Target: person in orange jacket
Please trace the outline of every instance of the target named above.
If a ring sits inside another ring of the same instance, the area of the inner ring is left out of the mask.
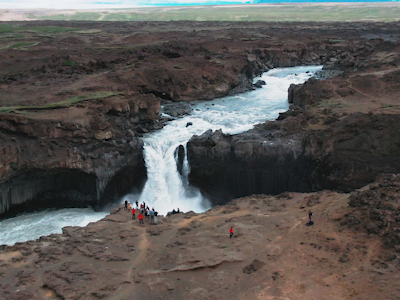
[[[232,238],[233,234],[233,226],[231,226],[229,233],[230,231],[230,238]]]
[[[141,212],[139,215],[139,224],[144,224],[143,218],[143,214]]]
[[[135,218],[136,209],[132,207],[132,219],[136,219]]]

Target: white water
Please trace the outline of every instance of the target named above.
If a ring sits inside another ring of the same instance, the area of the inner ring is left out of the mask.
[[[193,114],[171,122],[161,130],[147,135],[144,139],[145,143],[145,157],[148,175],[148,179],[142,194],[131,194],[121,199],[121,204],[126,198],[132,203],[138,199],[150,207],[154,207],[160,214],[165,214],[174,208],[183,211],[189,211],[202,212],[210,208],[209,202],[203,197],[198,189],[188,186],[187,178],[189,167],[185,160],[183,176],[178,173],[174,156],[175,149],[180,145],[186,145],[187,141],[194,135],[199,135],[210,129],[214,130],[221,129],[225,133],[235,134],[249,130],[256,124],[269,120],[277,119],[279,113],[288,110],[287,93],[288,87],[293,83],[302,83],[312,76],[314,72],[320,70],[321,66],[310,66],[271,70],[260,77],[268,84],[262,88],[236,96],[223,98],[194,105]],[[97,221],[105,216],[107,212],[95,212],[91,209],[69,209],[50,210],[22,215],[16,217],[0,221],[0,244],[12,245],[16,242],[21,242],[36,239],[44,235],[62,232],[62,228],[66,226],[85,226],[89,223]],[[186,127],[187,122],[193,122],[192,126]],[[305,74],[306,70],[312,73]]]
[[[150,208],[154,207],[161,215],[178,208],[182,211],[189,211],[202,212],[210,208],[210,202],[202,196],[199,190],[188,185],[187,177],[189,172],[189,167],[186,160],[182,177],[177,170],[174,152],[179,145],[185,145],[193,135],[200,135],[209,129],[216,130],[220,129],[225,133],[234,134],[246,131],[267,120],[275,120],[281,112],[287,111],[289,105],[287,99],[289,85],[293,83],[297,84],[305,82],[308,78],[312,77],[314,72],[320,70],[323,66],[308,66],[271,70],[255,80],[262,79],[267,83],[260,89],[235,96],[223,98],[194,105],[194,110],[191,115],[173,121],[157,132],[149,134],[144,137],[145,147],[145,159],[148,177],[145,187],[141,194],[130,194],[124,197],[121,202],[126,199],[132,203],[138,200],[141,204],[143,200]],[[194,125],[186,127],[188,121]]]
[[[4,220],[0,222],[0,245],[4,244],[13,245],[14,243],[37,239],[41,236],[57,233],[62,233],[62,228],[66,226],[85,226],[106,216],[109,213],[103,212],[95,212],[89,208],[82,209],[76,208],[64,208],[66,209],[54,210],[47,210],[39,212],[25,214],[12,218]]]

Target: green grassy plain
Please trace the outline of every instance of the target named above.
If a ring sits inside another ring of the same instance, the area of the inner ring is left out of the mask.
[[[86,12],[81,12],[77,11],[73,14],[65,14],[39,15],[29,14],[25,16],[33,19],[46,20],[85,20],[108,21],[181,21],[185,20],[198,21],[382,21],[387,22],[400,20],[400,5],[372,5],[368,4],[362,5],[342,5],[344,4],[332,5],[317,4],[311,5],[296,5],[286,4],[284,5],[254,5],[232,6],[208,6],[186,7],[170,7],[142,8]]]

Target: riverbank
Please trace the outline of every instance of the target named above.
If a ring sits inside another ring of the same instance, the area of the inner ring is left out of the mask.
[[[217,299],[305,299],[316,298],[324,300],[341,299],[397,299],[396,290],[400,288],[397,278],[399,264],[396,250],[395,229],[398,223],[390,215],[395,215],[397,210],[399,195],[400,177],[389,175],[354,193],[344,194],[328,191],[309,194],[285,193],[277,196],[255,195],[236,200],[226,205],[216,207],[202,214],[189,213],[160,217],[158,225],[150,225],[146,219],[144,225],[140,225],[138,220],[132,220],[130,213],[119,207],[103,219],[86,227],[65,227],[62,235],[53,235],[10,247],[3,247],[0,251],[0,296],[5,299],[80,299],[124,299],[132,297],[151,299]],[[306,226],[309,209],[313,212],[314,226]],[[229,239],[229,228],[233,226],[233,237]],[[378,204],[380,208],[379,220],[375,211]]]

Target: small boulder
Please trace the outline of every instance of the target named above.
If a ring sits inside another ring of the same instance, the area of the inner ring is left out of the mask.
[[[266,82],[262,80],[259,80],[253,85],[258,88],[262,88],[263,85],[266,85]]]

